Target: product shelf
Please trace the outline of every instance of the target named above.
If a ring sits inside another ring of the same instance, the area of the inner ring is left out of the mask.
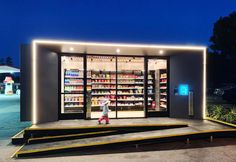
[[[143,104],[141,105],[118,105],[116,106],[123,107],[128,107],[139,106],[143,106]]]
[[[90,79],[97,80],[117,80],[114,78],[92,78]]]
[[[91,107],[100,107],[102,105],[91,105]],[[107,105],[110,107],[115,107],[117,105]]]
[[[80,77],[82,76],[79,77],[75,76],[76,77],[70,76],[66,76],[63,78],[68,79],[84,79],[84,77]]]
[[[145,89],[143,87],[141,88],[116,88],[119,90],[134,90],[132,89],[136,90],[141,89]]]
[[[115,84],[117,83],[109,82],[92,82],[92,85],[103,84]]]
[[[167,84],[167,82],[160,82],[160,84]]]
[[[116,83],[119,85],[126,85],[127,84],[127,85],[131,84],[135,85],[136,84],[145,84],[142,82],[129,82],[131,83]]]
[[[83,90],[78,90],[80,91],[75,90],[71,91],[66,91],[63,93],[60,94],[81,94],[82,95],[83,94]]]
[[[166,99],[160,99],[160,101],[164,102],[168,102],[167,101]]]
[[[117,88],[92,88],[92,90],[107,90],[108,89],[115,90]]]
[[[63,85],[68,86],[76,86],[79,85],[77,86],[81,85],[80,86],[85,84],[81,83],[66,83]]]
[[[116,101],[133,101],[131,102],[136,101],[144,101],[144,99],[119,99]]]
[[[112,95],[111,93],[106,93],[102,94],[96,93],[92,93],[92,95]],[[113,94],[113,96],[114,95],[116,94]]]
[[[118,80],[135,80],[135,79],[139,80],[143,80],[145,78],[118,78]]]
[[[117,93],[117,95],[143,95],[143,93]]]
[[[64,101],[64,103],[83,103],[83,101]]]
[[[164,108],[168,108],[167,107],[166,105],[160,105],[160,107]]]
[[[66,108],[82,108],[84,106],[82,105],[80,106],[63,106]]]
[[[160,87],[161,90],[166,90],[168,88],[166,87]]]
[[[167,96],[167,94],[161,93],[160,94],[160,95]]]

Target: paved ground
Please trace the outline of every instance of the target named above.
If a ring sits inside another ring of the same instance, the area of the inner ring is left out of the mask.
[[[183,142],[169,143],[146,145],[141,146],[138,148],[129,147],[121,148],[113,148],[106,150],[102,150],[96,151],[90,150],[86,152],[79,152],[72,154],[64,154],[59,157],[58,156],[54,156],[42,158],[26,159],[11,159],[10,157],[20,146],[14,146],[10,144],[10,137],[23,128],[29,125],[29,123],[19,123],[19,96],[14,96],[10,97],[0,96],[0,162],[16,161],[29,162],[27,161],[40,162],[65,162],[63,161],[71,162],[75,161],[88,162],[111,162],[109,161],[116,162],[126,161],[137,162],[172,161],[197,161],[195,162],[203,161],[236,162],[236,139],[217,139],[212,143],[205,140],[193,141],[188,145]]]
[[[20,109],[20,97],[17,95],[7,96],[0,94],[0,135],[0,140],[9,138],[10,137],[14,135],[21,130],[26,127],[30,126],[30,123],[28,122],[20,122],[20,113],[19,115]]]
[[[16,159],[11,159],[10,156],[17,148],[16,146],[8,145],[8,141],[5,141],[4,147],[0,146],[0,161],[3,162],[32,162],[79,162],[129,162],[170,162],[174,161],[181,162],[236,162],[236,139],[228,139],[218,139],[211,143],[205,140],[194,141],[190,141],[189,145],[183,142],[170,143],[166,144],[165,143],[161,144],[144,145],[137,148],[132,147],[120,148],[112,148],[105,150],[101,150],[97,151],[89,150],[86,152],[79,152],[71,154],[64,154],[60,156],[53,156],[41,158],[40,157],[36,158]]]

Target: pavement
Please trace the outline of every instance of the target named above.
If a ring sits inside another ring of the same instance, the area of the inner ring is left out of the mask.
[[[69,154],[65,154],[50,156],[33,158],[15,159],[11,158],[11,156],[15,151],[19,149],[19,146],[15,146],[10,143],[10,137],[16,133],[24,128],[29,126],[31,124],[28,122],[24,123],[20,123],[19,118],[19,96],[2,96],[1,94],[0,99],[0,162],[10,162],[14,161],[31,162],[65,162],[63,161],[71,162],[75,161],[86,162],[111,162],[136,162],[177,161],[181,162],[190,161],[197,162],[202,161],[211,162],[236,162],[236,138],[229,138],[215,139],[212,143],[207,140],[190,141],[190,144],[186,144],[185,142],[161,143],[157,144],[150,144],[142,145],[137,148],[133,147],[111,148],[106,149],[102,150],[91,150],[84,152],[76,152]]]
[[[0,162],[63,162],[124,162],[236,162],[236,140],[229,138],[225,138],[223,139],[215,139],[211,144],[209,141],[205,140],[190,141],[190,145],[183,142],[163,143],[148,145],[142,145],[137,148],[133,147],[111,148],[104,150],[89,150],[85,152],[75,152],[72,154],[63,154],[54,156],[42,157],[27,158],[19,159],[14,159],[10,158],[11,153],[15,151],[17,148],[16,146],[8,145],[6,141],[5,147],[0,146]]]
[[[14,135],[26,127],[30,126],[31,125],[30,122],[20,122],[20,96],[18,95],[12,95],[8,96],[6,95],[0,94],[0,135],[0,140],[8,139],[10,137]]]

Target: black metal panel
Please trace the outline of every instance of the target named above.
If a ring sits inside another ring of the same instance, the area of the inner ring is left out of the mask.
[[[31,99],[32,93],[31,94],[32,88],[32,70],[31,51],[31,46],[29,45],[21,45],[20,54],[20,65],[21,73],[20,82],[21,86],[20,105],[20,120],[23,121],[31,121],[32,107],[31,109],[32,101]]]
[[[194,94],[194,118],[198,119],[202,119],[202,107],[203,99],[202,101],[203,91],[203,60],[202,51],[199,51],[199,53],[177,54],[179,55],[171,56],[170,59],[170,84],[171,82],[170,89],[170,101],[171,99],[170,106],[170,117],[187,118],[189,118],[188,113],[188,96],[179,96],[174,94],[174,88],[178,88],[179,84],[188,84],[191,91],[192,90]]]
[[[54,121],[58,120],[58,57],[57,53],[51,51],[45,48],[38,46],[37,57],[36,55],[37,67],[36,66],[37,74],[36,78],[37,94],[37,123],[41,123],[45,122]]]
[[[144,99],[145,113],[145,117],[148,117],[149,116],[148,111],[148,94],[147,90],[148,86],[148,60],[145,56],[144,63],[144,72],[145,70],[144,77]]]

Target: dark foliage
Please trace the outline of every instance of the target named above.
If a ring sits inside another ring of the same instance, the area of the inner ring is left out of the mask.
[[[207,83],[211,86],[217,86],[221,83],[236,83],[236,29],[236,12],[232,12],[229,16],[219,18],[214,25],[213,34],[210,39],[210,44],[211,42],[208,58],[208,75],[209,83]]]

